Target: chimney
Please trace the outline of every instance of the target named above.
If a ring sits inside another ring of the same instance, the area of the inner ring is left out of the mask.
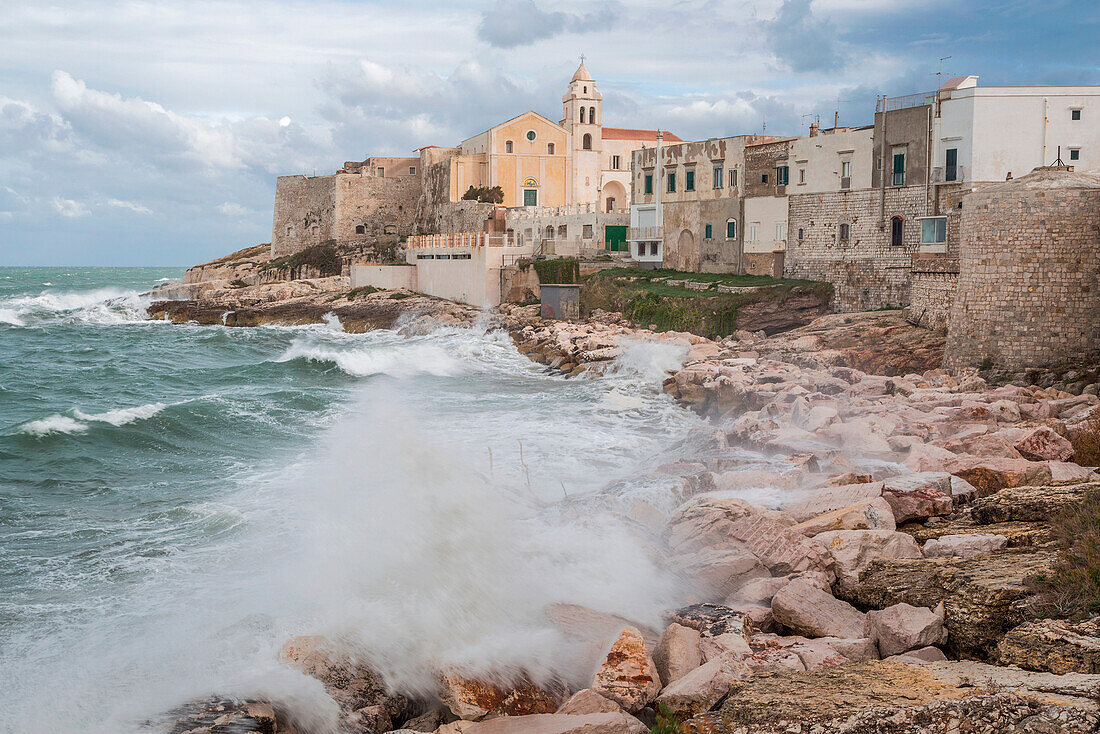
[[[819,132],[819,124],[815,122],[810,125],[809,134],[810,137],[814,137],[818,136]]]

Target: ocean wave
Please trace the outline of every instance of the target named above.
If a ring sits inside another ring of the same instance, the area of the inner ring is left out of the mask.
[[[96,414],[85,413],[79,409],[74,409],[71,416],[60,414],[54,414],[41,419],[31,421],[22,425],[20,432],[27,435],[44,436],[57,433],[66,434],[84,433],[94,423],[106,423],[116,427],[153,417],[168,405],[157,402],[129,408],[116,409]]]
[[[22,295],[0,301],[0,322],[18,326],[36,325],[42,323],[98,323],[102,324],[127,323],[146,320],[145,308],[149,301],[137,291],[114,288],[101,288],[87,291],[43,291],[37,295]]]
[[[408,343],[396,345],[379,344],[361,345],[343,347],[298,339],[275,362],[288,362],[301,359],[312,362],[333,364],[348,375],[362,377],[383,374],[395,377],[406,377],[418,375],[452,376],[460,372],[461,362],[438,345],[423,343]]]
[[[24,322],[19,315],[14,309],[4,308],[0,308],[0,323],[16,326],[25,326]]]

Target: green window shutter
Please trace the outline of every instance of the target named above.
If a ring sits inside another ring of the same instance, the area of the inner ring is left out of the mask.
[[[726,231],[726,237],[732,239],[736,237],[736,220],[731,220],[727,222]]]
[[[653,175],[645,175],[645,194],[653,194]]]
[[[694,171],[687,171],[686,174],[685,186],[685,190],[690,191],[694,191]]]
[[[905,164],[905,153],[898,153],[893,155],[893,172],[896,174],[904,172]]]
[[[712,225],[708,223],[705,227],[705,239],[712,239]]]

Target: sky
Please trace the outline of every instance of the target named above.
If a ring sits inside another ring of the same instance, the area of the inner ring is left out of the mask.
[[[1100,85],[1100,2],[1093,0],[465,0],[461,2],[289,0],[132,0],[128,2],[0,0],[0,265],[191,265],[270,239],[275,176],[299,173],[325,174],[369,155],[408,155],[424,144],[450,145],[529,109],[560,120],[561,98],[582,53],[604,96],[603,115],[609,126],[667,128],[687,140],[747,133],[800,134],[816,116],[829,126],[838,107],[841,125],[870,124],[877,94],[897,95],[934,90],[942,56],[944,75],[979,74],[981,85]]]

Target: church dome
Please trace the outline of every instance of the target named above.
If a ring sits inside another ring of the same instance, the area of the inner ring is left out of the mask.
[[[582,60],[573,76],[571,81],[593,81],[593,79]]]

